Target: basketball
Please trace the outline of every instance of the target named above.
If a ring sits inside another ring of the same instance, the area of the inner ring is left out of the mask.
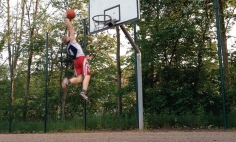
[[[69,19],[71,19],[75,18],[76,14],[75,16],[75,13],[73,9],[69,9],[66,11],[67,17]]]

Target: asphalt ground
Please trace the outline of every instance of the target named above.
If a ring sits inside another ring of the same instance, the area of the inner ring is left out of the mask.
[[[144,131],[136,130],[134,131],[108,131],[90,132],[68,133],[47,133],[25,134],[0,134],[0,142],[236,142],[236,131],[221,130],[213,131],[186,131],[162,130]]]

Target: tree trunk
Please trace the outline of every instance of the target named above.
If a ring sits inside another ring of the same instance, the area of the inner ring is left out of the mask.
[[[33,21],[33,23],[31,26],[30,19],[30,15],[29,10],[31,9],[28,9],[28,13],[30,32],[30,42],[29,53],[28,62],[27,77],[26,86],[25,97],[24,108],[23,115],[23,119],[25,122],[27,118],[28,102],[29,91],[30,85],[30,76],[31,68],[33,53],[33,39],[35,27],[35,23]],[[39,0],[36,0],[35,6],[35,10],[33,16],[33,20],[36,20],[36,18],[38,10],[38,6]]]
[[[61,119],[64,120],[65,120],[65,110],[66,98],[67,92],[67,88],[65,89],[64,90],[62,98],[62,103],[61,108],[62,106],[61,110],[62,109],[61,115]]]
[[[11,40],[10,36],[11,32],[10,21],[10,3],[8,0],[7,5],[7,29],[8,27],[7,36],[7,44],[8,50],[9,60],[9,64],[10,70],[13,70],[12,61],[12,54],[11,50],[12,52],[11,47],[12,47],[11,44]],[[12,80],[12,89],[11,87],[12,91],[11,93],[10,91],[11,95],[11,102],[10,106],[11,105],[15,104],[13,103],[14,101],[13,88],[13,84],[14,84]],[[13,79],[13,74],[12,77]],[[12,115],[11,113],[10,115]]]
[[[120,31],[118,26],[116,26],[117,38],[117,51],[116,55],[117,63],[117,81],[118,97],[118,114],[121,114],[122,112],[122,97],[120,93],[121,87],[121,75],[120,60]]]
[[[67,92],[67,88],[66,91],[63,91],[62,87],[60,87],[60,91],[59,95],[60,101],[58,102],[62,103],[60,105],[61,108],[60,112],[61,118],[63,121],[65,118],[65,104]],[[62,62],[63,55],[62,57],[63,48],[64,44],[62,43],[61,42],[60,57],[60,86],[61,86],[63,71],[63,60]],[[65,35],[67,31],[67,27],[66,27],[64,32],[64,36]],[[66,65],[66,70],[68,70],[68,62]]]
[[[22,38],[23,30],[23,26],[25,11],[25,0],[22,0],[21,9],[22,12],[21,13],[20,26],[19,37],[17,31],[16,32],[15,38],[16,37],[15,41],[17,41],[15,51],[14,66],[14,71],[16,68],[16,64],[17,66],[18,59],[20,55],[21,49],[22,49],[21,46]],[[19,21],[15,22],[18,23],[18,22]]]
[[[224,19],[224,13],[225,1],[223,0],[218,0],[219,4],[219,13],[220,29],[221,45],[222,49],[223,63],[224,78],[225,86],[226,91],[228,87],[230,81],[229,80],[229,76],[228,59],[228,55],[227,44],[226,33],[226,29]]]

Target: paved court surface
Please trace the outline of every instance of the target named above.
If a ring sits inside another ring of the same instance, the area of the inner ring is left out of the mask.
[[[236,131],[180,131],[141,131],[137,130],[135,131],[131,131],[109,132],[92,132],[70,133],[52,133],[32,134],[0,134],[0,142],[236,142]]]

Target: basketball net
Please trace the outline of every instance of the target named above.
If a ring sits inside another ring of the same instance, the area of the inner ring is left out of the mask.
[[[108,15],[96,15],[91,19],[93,19],[94,25],[95,26],[94,31],[95,31],[106,28],[107,27],[109,27],[109,25],[112,21],[112,17]]]

